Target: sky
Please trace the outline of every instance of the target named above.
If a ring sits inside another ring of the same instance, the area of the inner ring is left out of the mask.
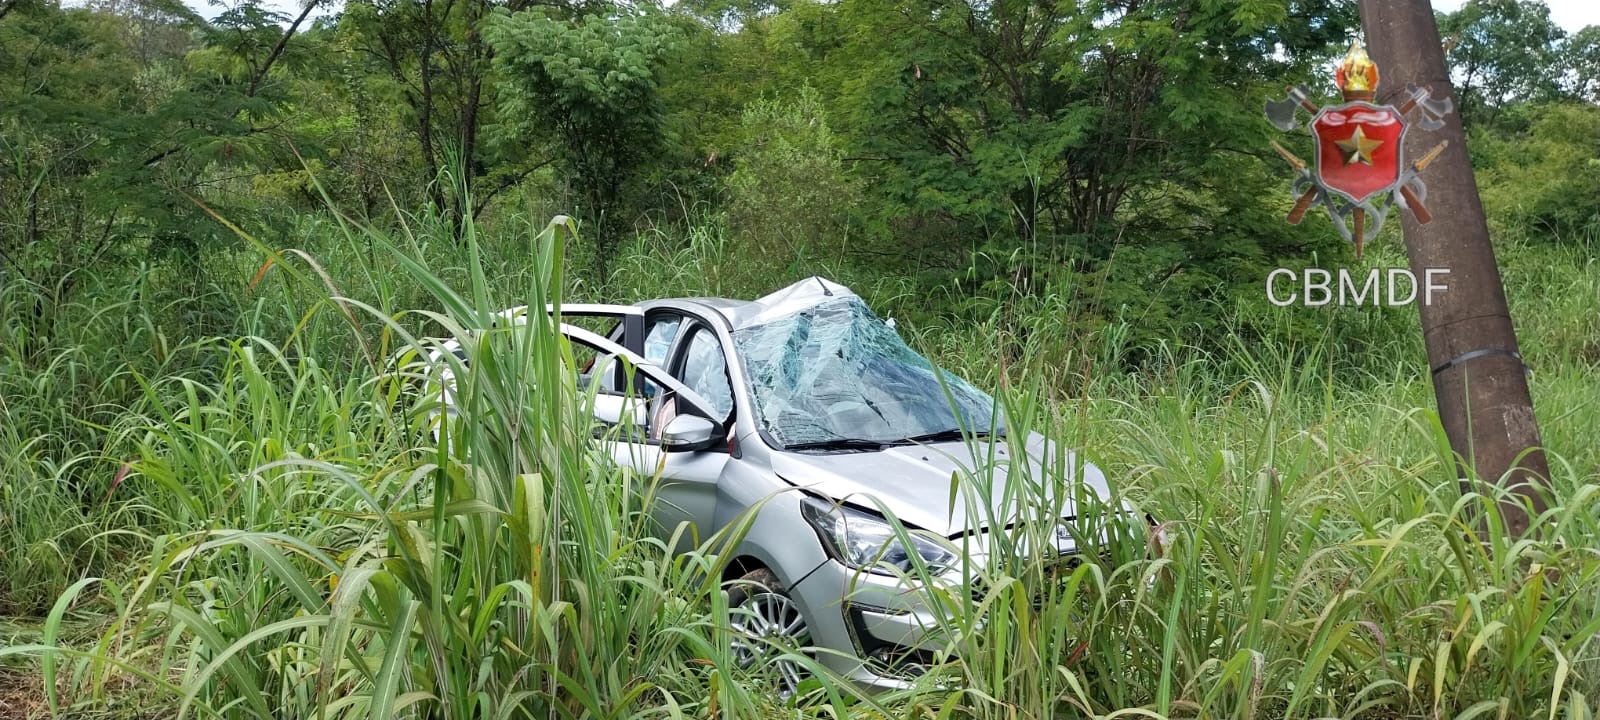
[[[1551,18],[1570,34],[1590,25],[1600,25],[1600,0],[1545,0],[1551,11]],[[1433,0],[1432,5],[1437,10],[1454,11],[1464,4],[1464,0]]]
[[[1600,25],[1600,0],[1546,0],[1554,21],[1569,33],[1574,32],[1588,25]],[[301,5],[297,0],[267,0],[266,6],[290,16],[297,15]],[[216,15],[222,9],[208,4],[207,0],[184,0],[189,5],[208,18]],[[1438,10],[1453,11],[1459,8],[1466,0],[1432,0],[1433,7]],[[331,0],[326,6],[337,7],[343,0]],[[324,11],[318,11],[314,16],[329,14]]]

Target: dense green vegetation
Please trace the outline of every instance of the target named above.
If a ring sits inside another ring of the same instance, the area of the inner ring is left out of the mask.
[[[1322,220],[1286,225],[1288,172],[1268,146],[1260,99],[1292,82],[1332,90],[1323,70],[1356,23],[1347,2],[840,3],[683,1],[673,6],[420,0],[348,3],[331,17],[281,17],[247,1],[206,20],[163,0],[64,7],[40,0],[0,0],[0,617],[0,713],[108,717],[918,717],[1035,718],[1140,714],[1163,717],[1593,717],[1600,693],[1600,260],[1600,27],[1565,35],[1538,2],[1476,1],[1440,19],[1460,81],[1459,99],[1552,462],[1555,502],[1526,539],[1500,532],[1490,498],[1462,495],[1432,401],[1413,309],[1270,307],[1260,289],[1269,267],[1358,264]],[[1019,560],[981,577],[986,596],[934,592],[949,615],[951,654],[911,693],[871,698],[824,677],[804,706],[789,710],[728,651],[726,599],[703,572],[718,562],[719,539],[679,558],[639,533],[638,478],[591,455],[585,399],[564,370],[563,348],[541,323],[473,345],[476,390],[450,456],[428,441],[406,361],[421,336],[463,335],[494,308],[561,298],[627,301],[666,295],[756,296],[813,273],[851,285],[923,352],[1004,397],[1012,424],[1069,440],[1109,473],[1120,495],[1167,522],[1169,546],[1126,537],[1034,608],[1044,568]],[[1359,265],[1404,265],[1392,228]]]

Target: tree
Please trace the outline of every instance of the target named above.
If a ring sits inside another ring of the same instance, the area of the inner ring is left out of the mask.
[[[221,239],[226,231],[208,219],[191,197],[227,211],[248,204],[249,198],[215,191],[234,173],[294,161],[286,150],[285,131],[276,125],[290,97],[278,79],[296,60],[295,22],[286,30],[277,23],[286,19],[248,0],[220,14],[217,25],[207,24],[178,0],[135,0],[131,2],[97,2],[68,10],[46,3],[17,5],[0,26],[0,206],[0,261],[56,287],[59,301],[70,294],[78,277],[72,269],[110,262],[173,258],[198,268],[200,249]]]
[[[679,38],[675,30],[658,16],[618,8],[612,14],[563,19],[538,11],[500,14],[484,33],[496,52],[496,65],[517,90],[501,95],[501,113],[522,120],[529,134],[552,137],[568,182],[579,189],[583,203],[578,212],[591,226],[602,271],[614,255],[620,235],[619,213],[627,184],[660,146],[664,112],[658,91],[661,68]]]
[[[463,216],[480,214],[495,197],[547,164],[543,147],[509,131],[518,123],[502,123],[497,116],[499,88],[490,72],[495,50],[483,37],[494,5],[490,0],[352,0],[339,20],[346,44],[367,64],[357,75],[363,87],[354,91],[360,95],[399,97],[415,141],[418,171],[412,182],[427,188],[427,196],[438,210],[451,218],[459,236]],[[584,11],[589,5],[553,3],[546,10],[561,15]],[[516,10],[538,4],[529,0],[513,0],[507,7]],[[453,183],[440,175],[443,170],[456,176]]]
[[[118,13],[92,8],[63,9],[45,2],[14,5],[0,27],[0,265],[54,286],[63,300],[76,280],[70,269],[98,262],[119,249],[125,239],[142,235],[153,242],[173,229],[172,216],[183,211],[158,184],[190,177],[186,169],[161,166],[152,152],[189,127],[175,122],[178,116],[201,117],[200,100],[190,95],[178,61],[192,46],[186,35],[197,19],[179,3],[125,3]]]
[[[1574,97],[1587,102],[1600,104],[1600,26],[1590,25],[1571,35],[1562,46],[1561,56],[1565,59],[1565,71],[1563,77],[1569,93]]]
[[[1515,103],[1550,100],[1560,95],[1563,63],[1561,46],[1565,33],[1550,17],[1549,8],[1541,0],[1469,0],[1456,12],[1442,15],[1439,22],[1441,34],[1455,42],[1446,57],[1457,80],[1456,95],[1463,120],[1469,124],[1494,121],[1502,108]]]
[[[737,242],[745,243],[749,257],[780,264],[792,261],[812,247],[844,247],[852,208],[860,190],[848,175],[816,89],[804,85],[794,97],[780,100],[762,100],[751,103],[742,113],[743,141],[733,157],[734,170],[727,179],[729,224]]]
[[[714,30],[726,33],[737,32],[751,22],[774,16],[787,10],[791,4],[788,0],[685,0],[674,4],[675,9],[682,10],[706,20]]]
[[[1063,230],[1085,234],[1111,219],[1131,191],[1176,169],[1162,160],[1184,157],[1204,160],[1250,125],[1258,84],[1295,67],[1273,59],[1275,46],[1300,59],[1340,37],[1342,27],[1330,7],[1309,8],[1324,27],[1313,31],[1311,18],[1292,19],[1280,3],[1097,2],[1065,7],[1052,2],[936,3],[926,10],[908,11],[896,4],[863,0],[846,5],[857,21],[856,39],[876,60],[853,97],[868,151],[895,154],[914,179],[939,187],[948,183],[971,186],[988,196],[961,203],[992,220],[1010,215],[1019,237],[1035,233],[1041,216]],[[907,200],[914,205],[929,193],[907,188]]]
[[[704,2],[676,2],[664,16],[681,36],[669,61],[662,65],[658,90],[665,110],[662,151],[646,170],[647,193],[645,209],[670,217],[702,201],[716,204],[730,200],[726,184],[736,158],[749,138],[742,118],[749,104],[769,99],[793,97],[797,88],[811,87],[824,114],[836,105],[843,86],[853,75],[853,69],[827,64],[826,57],[840,46],[847,30],[833,7],[813,2],[767,3],[760,0],[711,0]],[[818,116],[819,121],[832,122],[839,118]]]
[[[1155,287],[1184,286],[1174,307],[1191,311],[1230,282],[1254,281],[1254,270],[1281,255],[1304,253],[1309,241],[1280,222],[1261,222],[1261,195],[1277,196],[1281,169],[1265,152],[1269,128],[1260,117],[1261,98],[1311,74],[1315,62],[1343,42],[1354,18],[1347,5],[1334,3],[1115,1],[1064,4],[1042,0],[939,1],[916,5],[880,0],[850,0],[839,5],[849,37],[828,62],[853,69],[840,102],[848,112],[842,126],[867,186],[883,194],[878,229],[925,253],[961,257],[972,251],[974,235],[984,236],[970,274],[979,280],[1038,289],[1065,276],[1125,283],[1129,298]]]
[[[1531,237],[1577,239],[1600,230],[1600,126],[1600,109],[1590,104],[1568,102],[1519,107],[1506,110],[1519,116],[1516,124],[1528,126],[1525,131],[1476,132],[1470,139],[1474,162],[1482,192],[1484,206],[1492,218],[1510,228],[1527,231]]]

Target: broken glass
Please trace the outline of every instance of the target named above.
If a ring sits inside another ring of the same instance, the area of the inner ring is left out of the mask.
[[[872,313],[860,298],[849,294],[736,330],[732,335],[750,386],[756,421],[779,445],[791,446],[847,439],[892,444],[921,436],[964,430],[982,433],[1001,430],[994,399],[960,378],[935,369],[931,362],[907,346],[896,331]]]

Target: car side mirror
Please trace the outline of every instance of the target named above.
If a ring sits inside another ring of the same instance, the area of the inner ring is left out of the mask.
[[[695,415],[683,414],[675,417],[663,428],[660,441],[663,448],[670,450],[695,450],[707,448],[714,440],[716,426],[711,420]]]

